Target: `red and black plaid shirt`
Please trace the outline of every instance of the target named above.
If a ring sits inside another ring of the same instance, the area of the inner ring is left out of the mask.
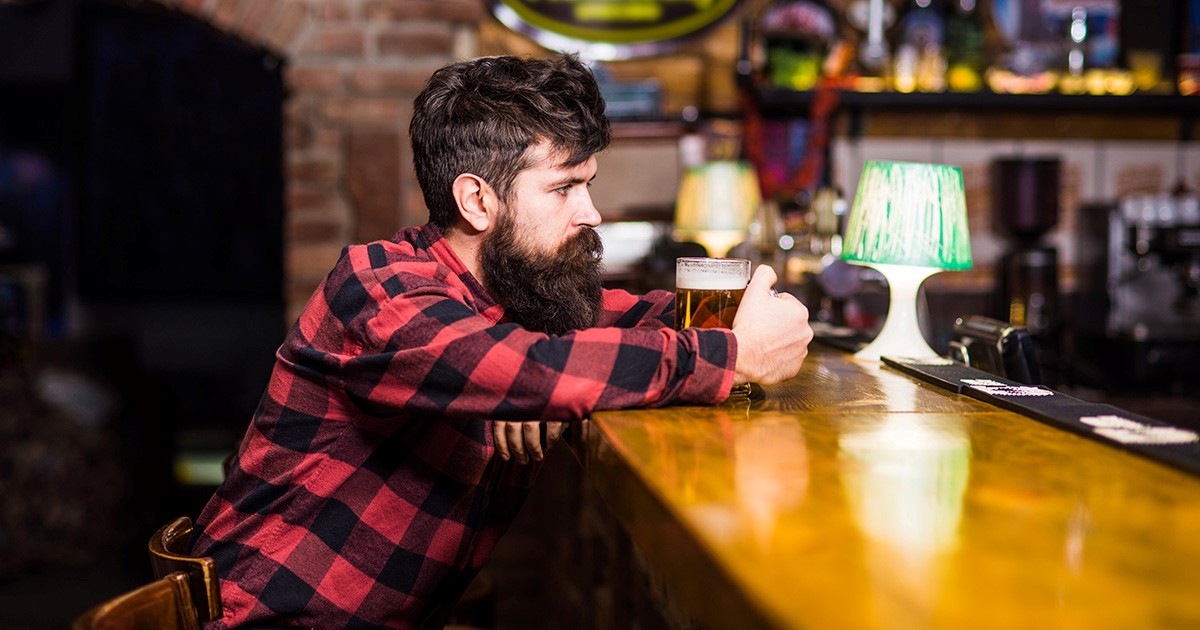
[[[244,439],[235,467],[198,518],[194,552],[216,558],[225,616],[211,627],[274,623],[312,627],[417,627],[439,624],[516,515],[538,468],[494,458],[492,420],[578,421],[592,410],[662,405],[675,401],[718,403],[730,394],[736,348],[728,330],[672,330],[672,294],[659,290],[640,298],[621,291],[605,291],[599,327],[553,336],[532,332],[505,320],[503,310],[467,270],[434,226],[403,229],[393,240],[348,247],[303,312],[279,350],[270,383]]]

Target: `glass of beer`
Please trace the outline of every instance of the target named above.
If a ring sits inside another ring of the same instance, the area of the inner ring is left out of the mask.
[[[691,327],[706,328],[731,328],[740,302],[750,279],[751,263],[748,259],[684,257],[676,260],[676,281],[675,330]],[[749,396],[752,390],[748,383],[734,387],[731,396]]]
[[[683,257],[676,260],[676,292],[675,327],[677,331],[688,327],[711,328],[731,328],[739,304],[750,278],[751,262],[745,259],[725,258],[695,258]]]

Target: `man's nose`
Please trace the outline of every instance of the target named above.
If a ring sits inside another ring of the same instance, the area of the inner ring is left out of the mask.
[[[585,225],[593,227],[598,225],[603,221],[600,213],[593,202],[589,191],[583,197],[581,201],[582,206],[577,210],[576,221],[577,225]]]

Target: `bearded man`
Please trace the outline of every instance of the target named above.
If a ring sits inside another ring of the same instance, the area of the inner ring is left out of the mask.
[[[593,228],[602,220],[588,193],[597,168],[595,155],[611,141],[603,100],[589,70],[570,54],[551,59],[483,58],[438,69],[416,100],[410,130],[416,172],[431,216],[427,225],[403,229],[389,240],[347,247],[279,349],[271,380],[246,434],[234,466],[197,521],[193,552],[217,560],[224,616],[209,627],[439,627],[517,513],[543,458],[542,424],[554,440],[562,423],[580,421],[590,410],[724,401],[735,382],[777,383],[798,373],[812,336],[805,307],[790,296],[773,296],[774,273],[766,266],[755,272],[732,330],[672,329],[673,293],[658,290],[641,297],[601,288],[601,243]]]

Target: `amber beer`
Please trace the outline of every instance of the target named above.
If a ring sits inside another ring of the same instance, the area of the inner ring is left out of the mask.
[[[731,328],[739,304],[750,278],[751,261],[744,259],[722,258],[678,258],[676,268],[676,294],[675,327],[678,331],[688,327],[711,328],[716,327]]]

